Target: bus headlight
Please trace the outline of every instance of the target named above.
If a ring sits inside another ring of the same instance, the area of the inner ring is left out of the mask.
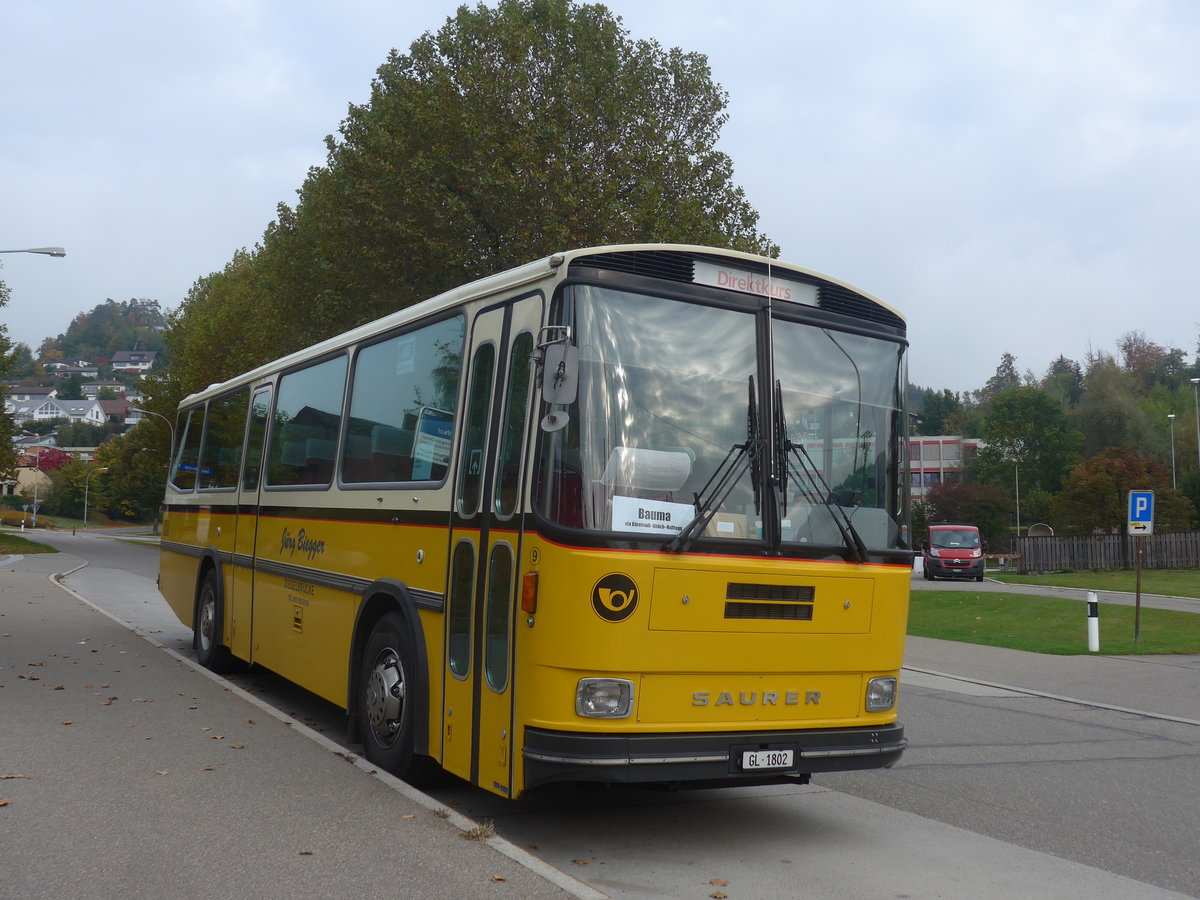
[[[602,718],[621,718],[629,716],[632,710],[633,684],[630,680],[607,678],[584,678],[578,682],[576,697],[576,711],[579,716]]]
[[[890,710],[896,705],[897,679],[890,676],[873,678],[869,680],[866,693],[866,711],[871,712],[881,712]]]

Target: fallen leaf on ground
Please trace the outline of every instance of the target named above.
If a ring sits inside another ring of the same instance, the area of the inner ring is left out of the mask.
[[[592,860],[588,859],[575,859],[571,861],[577,865],[585,866],[591,864]]]

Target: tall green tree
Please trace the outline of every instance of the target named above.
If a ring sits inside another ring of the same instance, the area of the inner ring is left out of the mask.
[[[18,455],[13,445],[13,438],[15,434],[15,425],[11,415],[5,411],[2,403],[6,390],[0,386],[0,481],[10,481],[15,479],[18,460]],[[0,322],[0,384],[8,377],[17,363],[18,352],[9,338],[6,324]],[[7,306],[11,296],[11,290],[4,281],[0,279],[0,310]]]
[[[1101,354],[1091,361],[1085,379],[1085,390],[1077,412],[1077,420],[1084,439],[1084,455],[1093,456],[1109,448],[1158,446],[1159,441],[1147,418],[1138,378],[1120,367],[1113,357]]]
[[[494,5],[461,6],[440,31],[423,35],[404,53],[393,51],[376,73],[368,104],[352,105],[336,136],[327,137],[328,161],[308,173],[294,209],[283,204],[259,246],[222,272],[201,280],[168,326],[168,347],[181,370],[176,390],[186,392],[468,281],[571,247],[626,242],[661,241],[710,244],[767,253],[777,250],[757,228],[758,215],[733,180],[731,159],[716,148],[728,101],[703,55],[632,38],[605,6],[561,0],[500,0]],[[233,321],[232,330],[219,331],[219,321]]]
[[[1038,489],[1053,493],[1057,491],[1063,479],[1078,461],[1082,438],[1060,403],[1039,387],[1019,386],[1004,390],[993,397],[983,424],[982,435],[985,445],[981,447],[973,473],[978,480],[1012,485],[1015,494],[1018,477],[1022,492]]]
[[[924,435],[941,435],[955,433],[947,430],[947,424],[952,421],[956,413],[961,413],[964,407],[959,395],[945,388],[940,392],[927,388],[921,395],[921,407],[918,422],[917,433]]]

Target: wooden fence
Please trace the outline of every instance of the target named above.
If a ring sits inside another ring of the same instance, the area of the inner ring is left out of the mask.
[[[1041,536],[1016,538],[1014,542],[1019,573],[1034,574],[1072,570],[1133,568],[1136,564],[1136,538],[1128,535],[1109,534],[1080,537]],[[1157,534],[1144,537],[1143,569],[1200,568],[1200,530],[1166,534]]]

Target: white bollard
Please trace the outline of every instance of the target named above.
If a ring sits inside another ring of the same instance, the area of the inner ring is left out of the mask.
[[[1098,652],[1100,648],[1099,635],[1099,624],[1098,601],[1097,593],[1093,591],[1088,591],[1088,650],[1091,652]]]

